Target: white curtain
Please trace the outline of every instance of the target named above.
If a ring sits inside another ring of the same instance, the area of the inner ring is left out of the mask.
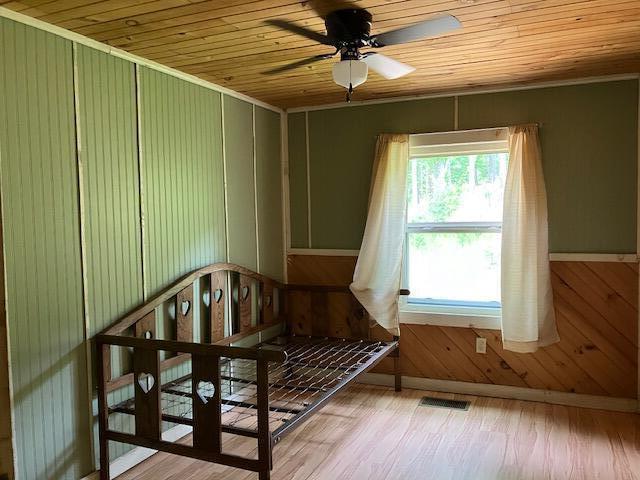
[[[538,129],[534,124],[509,128],[509,164],[505,189],[502,234],[502,272],[501,289],[503,345],[505,349],[521,353],[534,352],[538,348],[559,341],[556,325],[550,277],[548,243],[547,200],[542,165]]]
[[[406,205],[407,173],[409,153],[409,134],[384,134],[378,136],[375,154],[366,227],[354,275],[353,282],[350,286],[351,291],[376,321],[394,335],[399,335],[398,295],[400,286],[402,261],[406,219]]]

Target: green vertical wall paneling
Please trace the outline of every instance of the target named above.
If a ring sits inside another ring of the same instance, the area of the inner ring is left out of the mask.
[[[636,251],[636,223],[638,84],[636,80],[623,81],[466,96],[459,97],[459,121],[461,129],[508,125],[539,121],[545,177],[548,197],[550,251],[557,252],[629,253]]]
[[[142,300],[194,268],[225,259],[226,243],[225,229],[221,93],[141,67],[139,86],[142,108],[137,109],[134,65],[80,45],[76,46],[78,103],[76,119],[74,108],[73,49],[70,41],[0,18],[0,164],[2,169],[3,231],[5,241],[8,321],[10,329],[18,468],[21,480],[81,478],[93,469],[89,424],[88,367],[84,340],[86,315],[91,336]],[[265,165],[271,165],[279,155],[279,125],[266,110],[259,115]],[[266,205],[281,196],[281,182],[271,186],[270,170],[260,173]],[[254,193],[249,196],[253,225],[237,235],[255,239]],[[278,251],[268,228],[261,251]],[[113,426],[131,432],[132,423],[112,415]],[[161,312],[159,324],[173,330],[175,321]],[[81,255],[81,232],[84,236],[86,268],[83,279]],[[274,208],[272,223],[282,225],[281,208]],[[112,459],[130,447],[112,444]],[[112,402],[126,397],[126,391],[109,395]],[[87,311],[83,313],[83,280],[85,284]],[[80,196],[85,215],[82,228],[80,222]],[[80,151],[76,151],[76,124],[80,135]],[[141,121],[141,135],[138,143],[136,119]],[[175,368],[164,376],[187,372]]]
[[[158,291],[189,271],[216,261],[224,261],[226,256],[224,205],[224,188],[221,126],[221,97],[219,93],[141,66],[140,71],[140,105],[142,157],[141,161],[144,238],[144,271],[147,297]]]
[[[140,198],[137,143],[135,73],[132,63],[86,47],[78,46],[78,69],[81,147],[80,157],[83,167],[83,183],[87,271],[88,315],[91,336],[103,329],[143,300],[140,222]]]
[[[89,433],[83,318],[77,173],[75,145],[72,46],[71,42],[41,31],[0,18],[0,74],[2,79],[0,95],[0,151],[2,178],[3,225],[6,257],[7,307],[10,336],[18,474],[21,479],[77,479],[91,471],[91,454],[88,441],[78,441]]]
[[[258,201],[257,210],[259,249],[259,270],[261,274],[283,281],[283,235],[282,212],[282,180],[280,118],[279,114],[261,107],[255,107],[256,187]]]
[[[258,269],[257,260],[255,195],[254,174],[254,157],[253,106],[249,103],[225,95],[224,100],[225,161],[226,165],[228,230],[229,238],[229,261],[254,270]]]
[[[317,248],[332,248],[359,249],[366,219],[368,196],[376,136],[381,133],[404,133],[428,131],[445,131],[454,129],[454,98],[439,98],[433,99],[309,111],[309,131],[312,247]]]
[[[84,46],[77,46],[77,52],[79,128],[81,139],[79,153],[82,169],[86,271],[87,314],[90,336],[96,334],[143,301],[140,208],[140,191],[139,187],[135,69],[132,63]],[[122,372],[130,365],[128,352],[113,349],[111,363],[115,372]],[[110,442],[110,454],[114,459],[130,449],[126,444]],[[120,415],[118,428],[124,428],[123,422],[132,422],[132,416]],[[120,391],[112,395],[116,401],[126,400],[121,396],[128,392]],[[97,442],[97,417],[94,421],[94,441]]]
[[[305,112],[287,114],[288,142],[288,166],[289,188],[290,238],[292,248],[308,248],[308,205],[307,172],[306,133]]]

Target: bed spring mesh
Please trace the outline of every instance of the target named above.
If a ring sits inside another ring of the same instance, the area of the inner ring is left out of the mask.
[[[374,357],[384,354],[389,346],[386,342],[325,339],[320,340],[300,337],[289,337],[262,344],[261,348],[282,349],[287,353],[287,360],[281,363],[269,362],[269,385],[268,389],[270,428],[274,430],[329,394],[349,377],[359,371]],[[256,360],[220,358],[220,385],[222,425],[240,429],[258,431]],[[169,420],[192,419],[192,398],[194,394],[190,374],[161,385],[162,414]],[[124,413],[134,413],[134,399],[132,398],[111,409]],[[213,385],[201,386],[196,393],[204,398],[213,396]]]

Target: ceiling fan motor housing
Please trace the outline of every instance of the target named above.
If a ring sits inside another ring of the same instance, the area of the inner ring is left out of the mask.
[[[329,13],[325,19],[325,24],[328,37],[332,39],[336,42],[338,47],[362,47],[369,44],[369,40],[372,21],[372,15],[367,11],[363,9],[342,9]]]

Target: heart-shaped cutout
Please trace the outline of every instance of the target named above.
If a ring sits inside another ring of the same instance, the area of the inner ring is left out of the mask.
[[[220,303],[221,300],[223,295],[223,290],[221,289],[216,289],[214,292],[214,300],[216,303]]]
[[[242,289],[242,294],[241,296],[243,301],[247,299],[249,295],[249,292],[250,290],[248,286],[244,286]]]
[[[203,403],[207,405],[208,401],[213,399],[215,394],[215,388],[212,382],[203,380],[198,382],[196,391],[198,396]]]
[[[210,304],[210,297],[211,299],[210,292],[208,291],[204,291],[202,295],[202,300],[204,304],[204,305],[208,307]]]
[[[185,300],[181,302],[181,312],[183,316],[186,316],[189,311],[191,306],[191,302],[189,300]]]
[[[265,303],[267,307],[270,307],[272,303],[272,299],[271,295],[268,295],[265,299]]]
[[[138,376],[138,384],[144,393],[146,394],[154,387],[155,383],[155,379],[153,375],[148,373],[141,372]]]

